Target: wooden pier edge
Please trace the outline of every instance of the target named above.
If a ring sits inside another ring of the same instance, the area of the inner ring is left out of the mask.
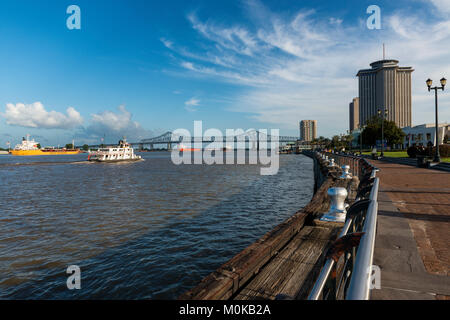
[[[316,218],[319,214],[327,211],[329,207],[329,201],[327,190],[331,187],[335,185],[340,169],[337,168],[330,172],[328,170],[319,159],[314,159],[315,165],[319,167],[320,172],[326,178],[321,181],[321,185],[317,190],[309,203],[302,209],[276,227],[254,243],[249,246],[202,280],[197,286],[181,295],[178,300],[227,300],[232,298],[270,261],[274,258],[283,247],[287,245],[292,238],[297,235],[306,223],[311,221]]]

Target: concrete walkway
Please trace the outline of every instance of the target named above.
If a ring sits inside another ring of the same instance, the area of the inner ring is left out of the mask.
[[[427,169],[422,169],[409,166],[378,161],[370,161],[381,170],[377,175],[380,179],[379,207],[378,224],[375,249],[374,264],[379,266],[381,270],[381,290],[372,290],[370,299],[450,299],[450,173]]]

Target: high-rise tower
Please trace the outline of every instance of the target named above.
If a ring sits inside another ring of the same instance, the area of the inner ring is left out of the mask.
[[[300,121],[300,140],[305,141],[311,141],[317,138],[317,121],[315,120],[304,120]]]
[[[398,66],[399,61],[395,60],[382,60],[374,62],[370,65],[373,68],[360,70],[357,75],[359,78],[359,121],[361,125],[365,125],[370,118],[377,115],[378,110],[388,109],[388,113],[386,119],[394,122],[400,127],[412,126],[412,111],[411,76],[413,71],[412,67],[402,67]]]

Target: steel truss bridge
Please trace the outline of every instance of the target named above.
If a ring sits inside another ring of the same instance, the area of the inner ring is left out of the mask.
[[[224,146],[228,143],[233,143],[235,147],[237,143],[251,143],[259,145],[262,141],[266,141],[269,147],[271,142],[278,141],[280,145],[290,143],[296,143],[299,137],[287,136],[273,136],[269,134],[255,130],[251,130],[237,135],[220,137],[216,136],[208,137],[207,136],[201,137],[195,137],[178,135],[171,132],[167,132],[157,137],[141,140],[138,144],[141,148],[145,145],[149,145],[152,150],[155,145],[166,144],[169,150],[174,145],[184,143],[190,143],[192,147],[195,143],[199,144],[208,143],[222,143]]]
[[[266,141],[267,143],[267,148],[270,148],[270,142],[278,141],[280,146],[288,144],[297,144],[299,140],[299,137],[287,136],[273,136],[269,134],[255,130],[251,130],[243,133],[232,136],[226,136],[220,137],[216,136],[208,137],[207,136],[201,137],[184,136],[175,134],[169,131],[159,136],[152,138],[144,139],[139,142],[135,142],[129,143],[134,147],[144,148],[144,146],[148,146],[153,150],[155,145],[167,145],[167,149],[171,149],[173,145],[178,145],[183,143],[190,144],[190,147],[193,147],[195,142],[197,145],[205,143],[222,143],[224,147],[228,144],[232,143],[235,149],[237,143],[248,143],[252,144],[252,148],[259,148],[260,143]],[[311,146],[307,144],[300,144],[297,146],[301,149],[311,149]],[[92,147],[101,147],[98,145],[93,145]]]

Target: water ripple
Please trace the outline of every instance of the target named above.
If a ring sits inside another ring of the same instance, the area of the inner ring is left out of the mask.
[[[91,164],[84,162],[86,155],[24,158],[4,156],[0,160],[0,201],[2,208],[0,219],[0,298],[31,299],[172,299],[198,283],[201,279],[305,205],[312,196],[312,163],[307,157],[292,155],[280,156],[280,172],[274,176],[259,176],[259,166],[231,165],[201,166],[174,166],[168,153],[145,153],[143,162],[119,165]],[[66,267],[73,264],[79,265],[82,273],[82,290],[69,291],[66,286]]]

